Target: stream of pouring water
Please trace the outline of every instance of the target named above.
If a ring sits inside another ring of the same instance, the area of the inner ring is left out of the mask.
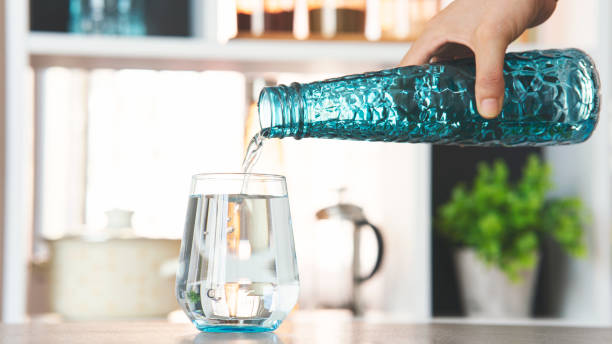
[[[264,137],[258,133],[253,136],[248,146],[242,165],[242,172],[247,174],[250,173],[253,167],[259,158],[260,157],[264,141]],[[246,193],[246,189],[248,185],[248,175],[245,175],[242,185],[241,194]]]
[[[250,173],[253,167],[259,158],[262,150],[264,138],[258,133],[253,136],[248,146],[242,165],[242,173]]]

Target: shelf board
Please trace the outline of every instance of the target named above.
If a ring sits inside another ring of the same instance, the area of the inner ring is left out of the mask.
[[[61,33],[49,33],[31,32],[28,37],[27,44],[31,66],[35,68],[58,66],[89,69],[94,68],[124,68],[178,70],[231,70],[245,72],[285,72],[346,74],[395,67],[410,47],[410,42],[329,41],[315,40],[304,41],[275,39],[236,39],[224,44],[194,38],[90,36]],[[513,44],[510,50],[525,50],[538,48],[532,44]]]
[[[124,37],[89,36],[53,33],[30,33],[27,42],[31,65],[37,69],[52,66],[62,66],[82,68],[135,68],[181,70],[233,70],[247,72],[324,72],[341,73],[360,72],[392,67],[398,63],[411,45],[406,42],[392,42],[320,41],[306,41],[267,39],[236,39],[224,44],[194,38]]]

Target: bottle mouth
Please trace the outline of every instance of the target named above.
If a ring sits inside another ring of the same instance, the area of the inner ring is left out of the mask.
[[[290,136],[298,139],[303,137],[303,103],[299,94],[300,84],[294,83],[289,86],[281,85],[270,87],[265,87],[260,94],[258,104],[259,120],[262,136],[270,138],[282,138]]]
[[[272,98],[273,91],[270,90],[270,87],[264,87],[260,93],[258,103],[258,114],[260,129],[264,129],[272,127],[273,113],[272,106],[273,102]]]

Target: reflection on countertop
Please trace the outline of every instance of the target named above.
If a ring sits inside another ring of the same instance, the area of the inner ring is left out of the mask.
[[[285,344],[276,334],[271,332],[255,333],[207,333],[203,332],[196,335],[194,339],[182,342],[181,344],[247,344]]]

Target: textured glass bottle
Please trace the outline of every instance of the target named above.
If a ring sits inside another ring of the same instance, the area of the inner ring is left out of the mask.
[[[417,66],[404,67],[357,75],[352,75],[306,84],[283,85],[265,88],[260,94],[259,113],[263,136],[278,138],[288,137],[301,138],[308,137],[397,142],[431,142],[436,144],[530,146],[578,143],[587,139],[592,133],[597,123],[599,108],[599,81],[596,69],[590,57],[579,49],[532,51],[507,54],[504,67],[505,91],[502,113],[495,119],[484,119],[478,114],[474,92],[475,78],[475,67],[473,59]]]

